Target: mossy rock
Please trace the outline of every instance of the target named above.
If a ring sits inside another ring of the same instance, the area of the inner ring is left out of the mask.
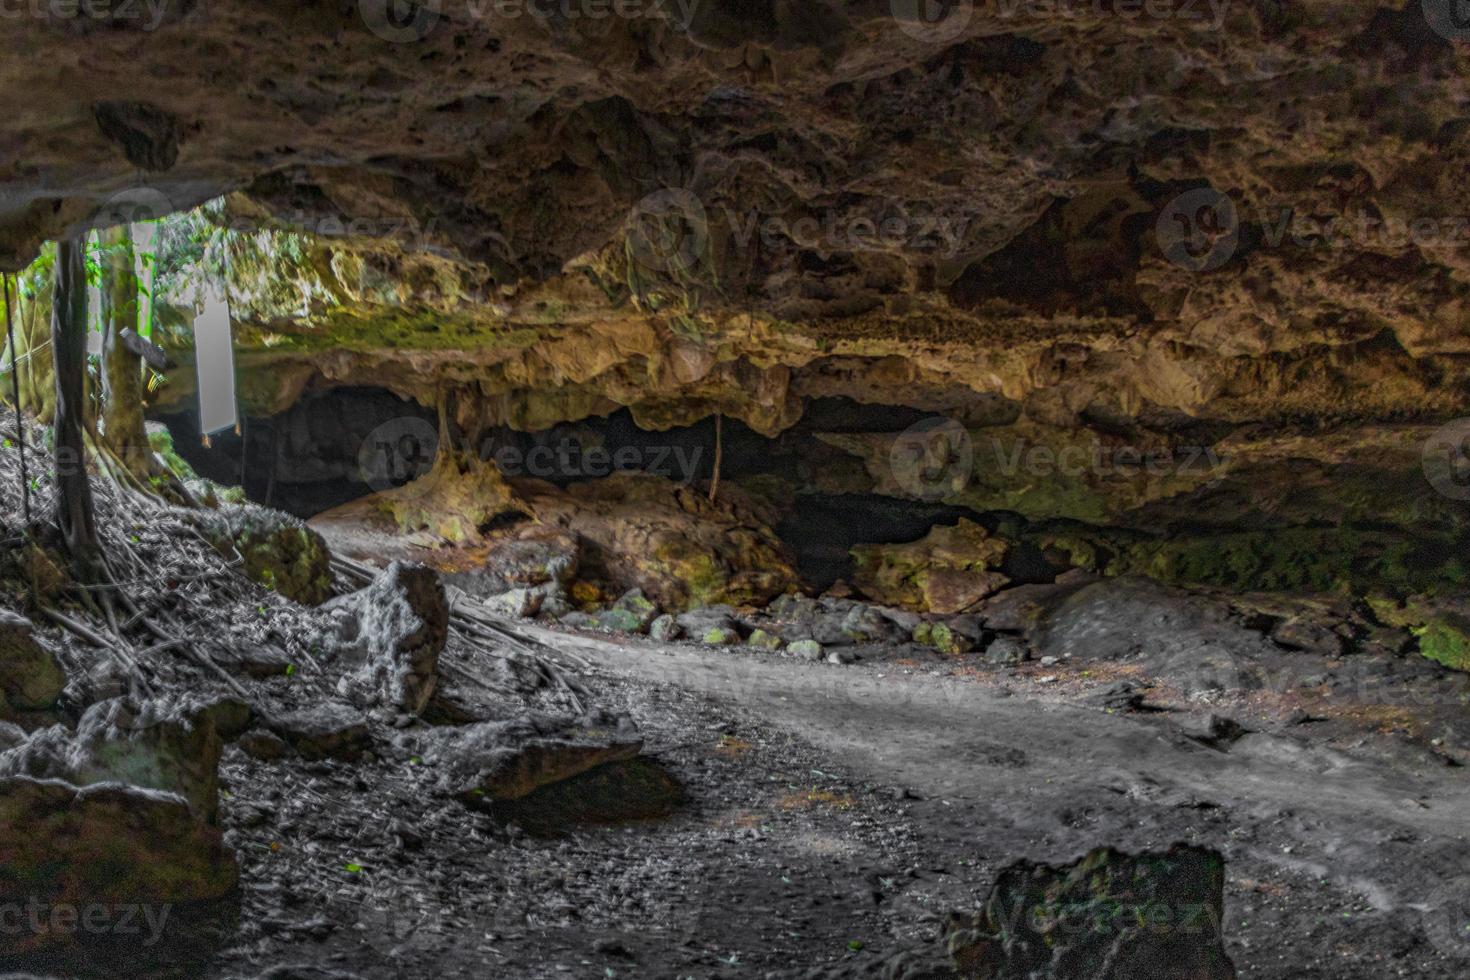
[[[768,650],[779,650],[783,645],[783,640],[778,636],[763,629],[756,629],[750,635],[747,642],[750,646]]]
[[[953,631],[947,624],[935,622],[924,622],[915,627],[912,636],[915,643],[930,647],[943,653],[958,655],[969,652],[972,648],[970,641],[962,635]]]
[[[150,423],[147,427],[147,436],[151,448],[171,473],[181,481],[186,482],[199,479],[198,475],[191,465],[178,454],[175,448],[171,431],[162,424]]]
[[[319,534],[289,515],[253,505],[225,505],[201,518],[205,539],[229,560],[238,554],[242,560],[241,570],[252,580],[298,602],[317,606],[332,594],[330,555],[325,542]]]
[[[702,642],[707,645],[718,646],[738,645],[741,641],[737,631],[721,627],[715,627],[706,631],[702,637]]]

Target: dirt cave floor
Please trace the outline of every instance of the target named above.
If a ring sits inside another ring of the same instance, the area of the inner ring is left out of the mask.
[[[1220,849],[1227,861],[1224,939],[1242,978],[1462,978],[1470,967],[1470,794],[1463,768],[1445,759],[1383,750],[1392,735],[1370,732],[1328,743],[1309,724],[1263,731],[1229,745],[1191,736],[1176,713],[1100,708],[1086,685],[975,669],[952,657],[917,663],[892,651],[867,651],[856,665],[809,664],[752,652],[532,630],[593,665],[582,678],[607,710],[630,713],[648,740],[645,752],[681,782],[686,801],[669,817],[537,837],[428,793],[429,773],[406,738],[375,732],[380,757],[366,763],[258,761],[230,748],[222,768],[225,824],[241,855],[244,896],[240,926],[206,968],[209,977],[809,977],[918,976],[938,960],[940,923],[951,910],[978,908],[998,870],[1021,857],[1063,862],[1104,844],[1140,851],[1185,841]]]

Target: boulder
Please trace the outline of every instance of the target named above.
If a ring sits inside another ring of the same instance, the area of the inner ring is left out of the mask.
[[[659,608],[646,597],[641,589],[633,589],[623,595],[609,608],[597,614],[598,627],[610,632],[644,633],[659,614]]]
[[[439,790],[469,801],[493,802],[520,799],[543,787],[566,780],[606,764],[635,758],[642,751],[642,741],[626,724],[613,731],[573,727],[562,720],[527,715],[509,722],[485,722],[438,734],[440,742],[426,751],[426,761],[441,768]]]
[[[367,586],[353,594],[335,599],[328,608],[339,615],[338,655],[356,660],[357,667],[339,680],[338,693],[361,706],[379,705],[416,715],[425,709],[438,686],[437,663],[448,637],[449,608],[439,574],[424,566],[394,561]]]
[[[1178,844],[1166,852],[1131,855],[1109,848],[1095,850],[1073,864],[1056,866],[1020,861],[1001,871],[980,914],[951,916],[946,929],[948,949],[961,976],[975,980],[1231,980],[1237,975],[1222,943],[1224,861],[1216,851]]]
[[[908,544],[886,545],[858,545],[851,550],[856,566],[854,585],[876,602],[916,611],[949,614],[961,613],[1008,584],[1010,578],[998,571],[1010,547],[970,520],[961,519],[954,527],[935,526],[925,538]]]
[[[226,559],[241,558],[243,572],[253,580],[295,601],[310,605],[320,605],[332,595],[332,581],[329,550],[319,533],[289,515],[252,504],[222,504],[218,510],[202,510],[193,512],[203,537]]]
[[[719,629],[738,634],[738,626],[734,609],[727,605],[714,605],[694,609],[678,615],[676,619],[677,624],[688,636],[701,638],[712,629]]]
[[[483,576],[488,584],[499,586],[490,591],[503,591],[518,587],[535,587],[554,582],[566,587],[576,579],[580,565],[580,546],[575,533],[532,525],[518,537],[492,543],[483,567],[476,574]]]
[[[1084,661],[1126,661],[1139,664],[1145,672],[1191,695],[1228,690],[1252,690],[1261,687],[1261,678],[1252,666],[1267,663],[1280,652],[1276,645],[1240,618],[1229,605],[1212,597],[1154,583],[1148,580],[1127,577],[1097,581],[1068,594],[1058,594],[1042,611],[1028,637],[1037,655]]]
[[[219,830],[198,820],[189,802],[181,795],[109,782],[79,787],[63,780],[11,775],[0,778],[0,907],[37,903],[45,908],[116,909],[122,906],[169,912],[168,919],[156,918],[153,923],[160,931],[233,894],[239,881],[235,856],[223,846]],[[46,929],[4,935],[5,953],[59,955],[59,949],[88,936],[84,930]]]
[[[199,821],[214,823],[218,806],[218,762],[222,747],[208,708],[186,700],[135,702],[123,697],[93,704],[82,716],[74,732],[59,724],[36,732],[29,739],[0,754],[0,775],[62,780],[76,787],[115,782],[175,794],[187,801]]]
[[[881,609],[862,603],[851,602],[842,618],[840,626],[841,634],[854,643],[870,643],[893,642],[907,638],[907,633],[899,628]]]
[[[36,711],[49,709],[55,705],[66,684],[66,677],[54,654],[39,643],[33,635],[30,620],[0,608],[0,718],[10,711]]]
[[[271,722],[271,730],[304,758],[315,760],[327,758],[354,759],[370,744],[367,720],[361,712],[348,705],[335,702],[328,702],[317,706],[275,716]]]

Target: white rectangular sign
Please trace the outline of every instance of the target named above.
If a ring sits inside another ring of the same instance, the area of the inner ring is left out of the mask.
[[[193,322],[199,402],[199,421],[201,433],[207,435],[236,426],[238,421],[230,314],[227,301],[216,286],[205,290],[203,310]]]

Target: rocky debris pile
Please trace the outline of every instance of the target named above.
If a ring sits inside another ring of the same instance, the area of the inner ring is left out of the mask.
[[[298,602],[309,605],[319,605],[333,593],[329,551],[321,535],[290,515],[251,504],[221,504],[218,509],[190,512],[202,535],[227,561],[240,561],[242,570],[250,579]]]
[[[66,683],[66,678],[54,653],[43,646],[34,636],[30,620],[0,608],[0,720],[16,721],[20,713],[42,711],[55,707]]]
[[[1052,866],[1022,860],[1001,871],[979,914],[950,916],[946,941],[960,975],[968,980],[1128,980],[1233,980],[1236,974],[1222,943],[1224,861],[1219,852],[1178,844],[1165,852],[1131,855],[1107,847],[1091,852],[1072,865]]]
[[[438,688],[438,661],[448,639],[449,611],[445,590],[436,571],[423,566],[394,561],[364,589],[332,600],[323,609],[338,625],[334,655],[341,663],[358,665],[339,679],[337,693],[362,707],[379,707],[393,713],[422,714]]]

